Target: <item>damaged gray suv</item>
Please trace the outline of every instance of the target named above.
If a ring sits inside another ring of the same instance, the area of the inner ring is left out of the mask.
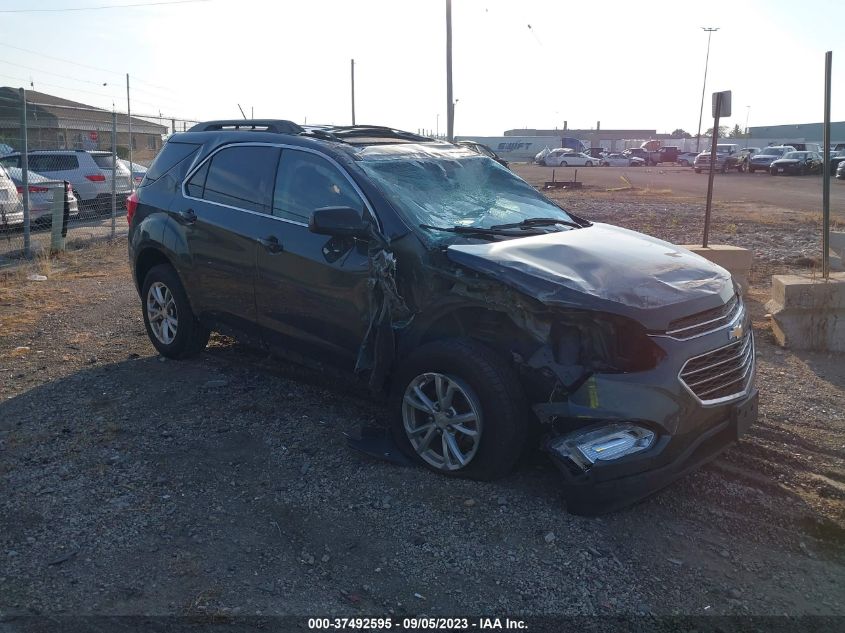
[[[390,398],[389,437],[410,459],[439,473],[488,480],[508,474],[526,448],[541,446],[559,468],[570,512],[591,514],[629,505],[710,459],[739,438],[757,416],[754,344],[750,321],[738,289],[727,271],[681,248],[635,232],[583,219],[559,207],[499,163],[462,147],[383,127],[302,127],[288,121],[209,121],[170,138],[127,204],[130,258],[148,336],[161,355],[179,359],[203,350],[212,329],[234,335],[288,357],[331,364],[358,373],[371,389]]]

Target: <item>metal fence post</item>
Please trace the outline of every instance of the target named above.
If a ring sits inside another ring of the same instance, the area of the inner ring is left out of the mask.
[[[51,239],[50,250],[51,254],[65,250],[66,224],[66,183],[62,180],[60,188],[53,188],[53,196],[51,208]]]
[[[112,141],[111,146],[113,169],[111,187],[111,238],[114,239],[116,230],[116,190],[117,166],[116,141],[117,128],[116,125],[116,113],[113,109],[112,116],[112,128],[111,137]],[[132,166],[130,162],[130,181],[134,181],[132,173]]]
[[[21,134],[22,142],[21,159],[22,181],[23,216],[24,228],[24,254],[26,258],[31,258],[30,231],[29,186],[28,171],[28,147],[27,124],[27,110],[26,93],[24,88],[20,88],[21,104]]]

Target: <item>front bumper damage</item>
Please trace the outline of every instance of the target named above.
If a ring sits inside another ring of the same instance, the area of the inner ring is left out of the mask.
[[[702,412],[699,427],[704,427],[703,431],[692,431],[678,435],[659,435],[649,450],[612,461],[597,461],[583,473],[568,459],[552,448],[555,436],[548,436],[543,446],[563,476],[563,486],[569,512],[582,515],[595,515],[610,512],[632,504],[656,492],[713,459],[741,437],[757,417],[758,391],[754,389],[743,400]],[[550,412],[547,406],[545,412]]]
[[[755,365],[753,335],[748,329],[744,336],[725,346],[719,346],[726,329],[682,341],[660,336],[660,345],[670,353],[652,370],[627,374],[594,374],[564,401],[539,403],[533,407],[538,419],[553,431],[544,438],[543,447],[562,474],[568,510],[575,514],[594,515],[612,511],[631,504],[657,491],[710,460],[739,439],[756,419],[758,395],[754,383]],[[729,396],[699,398],[681,377],[684,372],[704,352],[704,357],[712,356],[717,366],[729,373],[728,365],[737,362],[736,369],[743,377]],[[610,457],[602,457],[594,452],[590,461],[577,447],[594,445],[578,442],[590,429],[625,428],[636,430],[628,436],[619,433],[614,440],[595,444]],[[613,459],[614,445],[624,444],[626,439],[631,447],[620,457]],[[751,329],[747,315],[741,312],[729,329],[741,324]]]

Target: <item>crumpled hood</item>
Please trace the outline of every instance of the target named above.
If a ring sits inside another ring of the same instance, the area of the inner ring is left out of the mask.
[[[634,318],[651,330],[664,330],[670,321],[724,304],[734,293],[730,273],[702,257],[676,245],[633,231],[596,222],[590,227],[484,244],[455,244],[448,247],[447,255],[454,262],[497,279],[547,305],[604,311]]]

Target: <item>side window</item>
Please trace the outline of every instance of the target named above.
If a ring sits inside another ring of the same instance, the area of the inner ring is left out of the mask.
[[[350,207],[362,213],[364,208],[363,201],[343,174],[333,165],[324,158],[309,152],[285,149],[282,153],[276,180],[273,202],[273,215],[284,219],[307,224],[312,212],[318,208],[334,206]]]
[[[10,156],[8,157],[0,158],[0,164],[6,167],[20,167],[20,160],[21,162],[20,156]]]
[[[46,172],[69,171],[79,168],[78,158],[74,155],[46,154],[33,154],[28,157],[28,166],[32,171],[41,172]]]
[[[260,146],[233,146],[221,150],[212,157],[204,179],[202,199],[257,212],[270,213],[271,207],[273,186],[280,150],[274,147]],[[204,170],[200,170],[191,180],[192,182]]]

